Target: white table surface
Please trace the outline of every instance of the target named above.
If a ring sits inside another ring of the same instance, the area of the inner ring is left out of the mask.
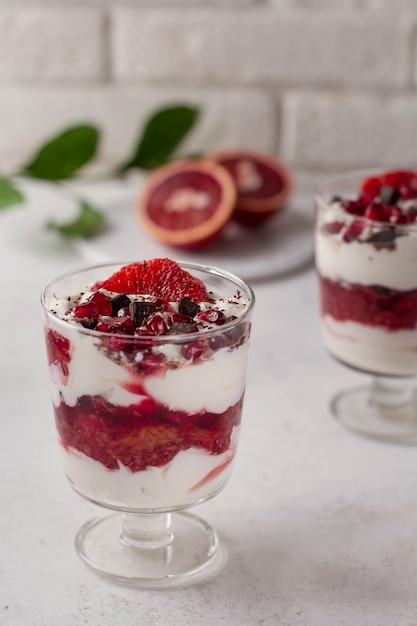
[[[253,285],[257,296],[242,433],[234,473],[224,492],[199,508],[199,513],[213,524],[229,548],[229,561],[219,577],[205,585],[178,590],[145,591],[114,585],[95,576],[76,556],[73,545],[75,533],[83,522],[101,511],[72,492],[61,469],[50,401],[39,304],[40,289],[56,274],[82,263],[74,250],[40,228],[39,223],[44,206],[36,205],[36,193],[30,207],[10,210],[0,215],[0,256],[2,301],[0,307],[1,358],[0,469],[0,624],[18,626],[146,626],[150,625],[305,626],[416,626],[417,617],[417,450],[413,447],[387,445],[363,439],[344,430],[329,414],[329,398],[339,389],[363,381],[363,377],[339,366],[324,352],[319,333],[318,294],[312,266],[286,278]]]

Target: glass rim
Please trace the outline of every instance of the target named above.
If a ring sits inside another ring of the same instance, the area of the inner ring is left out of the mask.
[[[351,181],[360,180],[368,176],[377,175],[395,169],[387,167],[381,167],[377,168],[366,168],[353,170],[327,177],[316,186],[316,190],[314,194],[314,202],[325,211],[330,210],[330,198],[326,196],[326,187],[337,184],[339,182],[342,184]],[[357,221],[373,228],[388,228],[400,232],[417,232],[417,221],[407,224],[399,224],[387,221],[378,221],[369,219],[364,216],[351,214],[343,211],[344,221],[347,223]],[[338,194],[332,193],[333,196]]]
[[[210,338],[233,328],[245,321],[251,316],[255,303],[255,295],[253,289],[247,282],[230,272],[213,265],[201,264],[197,262],[174,260],[181,268],[188,270],[197,270],[227,280],[247,293],[246,301],[247,305],[243,313],[231,321],[215,327],[187,333],[180,333],[160,335],[130,335],[123,333],[109,333],[69,323],[51,312],[46,304],[46,296],[48,291],[61,281],[74,275],[97,269],[114,266],[122,267],[129,264],[144,261],[144,259],[123,261],[117,260],[82,265],[62,273],[56,276],[48,282],[41,292],[40,300],[42,308],[48,318],[63,327],[84,335],[99,338],[113,337],[122,339],[127,343],[138,341],[149,342],[150,346],[164,344],[182,344],[204,338]]]

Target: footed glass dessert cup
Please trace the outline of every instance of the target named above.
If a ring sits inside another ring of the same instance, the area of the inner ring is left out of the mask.
[[[348,429],[369,437],[389,442],[417,443],[417,397],[416,393],[417,351],[417,174],[406,171],[384,172],[357,172],[329,180],[320,187],[315,199],[316,220],[315,233],[316,265],[320,287],[322,335],[326,349],[338,362],[373,377],[370,384],[339,393],[330,403],[334,416]]]
[[[247,358],[254,299],[252,289],[239,278],[217,268],[157,259],[127,266],[150,276],[143,296],[123,264],[103,264],[77,269],[52,280],[41,295],[53,406],[64,471],[72,488],[85,499],[112,512],[84,523],[76,537],[76,550],[81,559],[97,573],[114,581],[144,588],[172,587],[198,583],[216,575],[226,563],[227,549],[208,522],[186,510],[217,495],[225,486],[230,476],[238,442],[246,377]],[[197,292],[193,283],[190,297],[178,297],[184,277],[176,268],[197,282]],[[122,284],[127,275],[133,286]],[[106,280],[115,274],[117,280]]]

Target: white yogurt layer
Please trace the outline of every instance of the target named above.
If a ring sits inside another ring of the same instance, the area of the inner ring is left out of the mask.
[[[390,332],[380,327],[370,327],[350,321],[337,321],[325,314],[322,319],[322,331],[325,346],[331,354],[341,361],[353,367],[376,374],[413,376],[417,375],[417,332],[412,330],[402,330]]]
[[[376,248],[374,244],[356,241],[344,242],[339,235],[335,236],[318,230],[316,234],[316,264],[319,271],[324,277],[334,281],[342,281],[362,285],[376,285],[403,291],[417,289],[417,234],[398,237],[394,240],[395,247],[391,249],[387,247]]]
[[[182,507],[196,503],[213,495],[223,488],[230,475],[240,427],[233,428],[231,447],[226,452],[213,456],[203,449],[192,448],[178,453],[171,462],[162,467],[149,467],[144,471],[134,472],[120,464],[119,470],[109,470],[100,463],[73,449],[67,451],[61,446],[64,470],[69,481],[77,492],[89,499],[115,507],[140,509]]]
[[[193,362],[183,361],[179,367],[172,369],[167,368],[161,373],[147,376],[141,381],[147,393],[159,402],[174,410],[182,410],[193,414],[204,410],[216,413],[222,413],[241,399],[245,388],[248,346],[246,342],[235,349],[221,348],[212,353],[209,359]],[[52,364],[50,368],[53,385],[53,402],[57,407],[62,399],[68,406],[75,406],[82,395],[98,395],[114,405],[127,406],[140,403],[142,396],[128,391],[123,387],[135,382],[135,376],[127,367],[111,360],[97,347],[99,339],[76,331],[73,326],[66,328],[61,325],[56,325],[56,330],[71,342],[71,358],[68,368],[68,377],[64,379],[59,368]],[[172,361],[173,348],[180,349],[172,344],[168,347]],[[159,346],[158,351],[163,352],[165,347]]]
[[[248,342],[232,350],[225,348],[215,351],[209,360],[199,362],[175,369],[167,369],[162,377],[147,377],[144,386],[153,398],[175,410],[181,410],[191,413],[197,413],[203,409],[215,413],[222,413],[235,404],[241,399],[245,388]]]

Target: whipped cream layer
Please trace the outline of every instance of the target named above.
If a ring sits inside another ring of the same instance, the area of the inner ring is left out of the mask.
[[[409,236],[400,236],[395,238],[392,246],[377,246],[371,243],[356,240],[349,242],[343,241],[342,234],[330,234],[319,229],[316,232],[316,265],[321,275],[328,279],[362,285],[376,285],[396,290],[405,291],[417,288],[417,231]]]
[[[144,471],[134,472],[120,464],[119,470],[108,470],[99,462],[74,449],[66,450],[61,446],[62,460],[65,473],[70,483],[78,493],[95,502],[105,502],[110,506],[132,509],[167,508],[179,508],[192,505],[217,493],[223,488],[230,476],[240,428],[235,426],[232,433],[231,445],[227,451],[218,455],[212,455],[201,449],[193,448],[179,452],[170,462],[161,467],[149,467]]]
[[[410,376],[417,376],[417,332],[412,330],[400,330],[393,332],[389,332],[382,327],[370,327],[350,321],[337,321],[326,314],[322,319],[322,332],[325,346],[332,355],[341,361],[355,368],[377,374],[387,375]]]

